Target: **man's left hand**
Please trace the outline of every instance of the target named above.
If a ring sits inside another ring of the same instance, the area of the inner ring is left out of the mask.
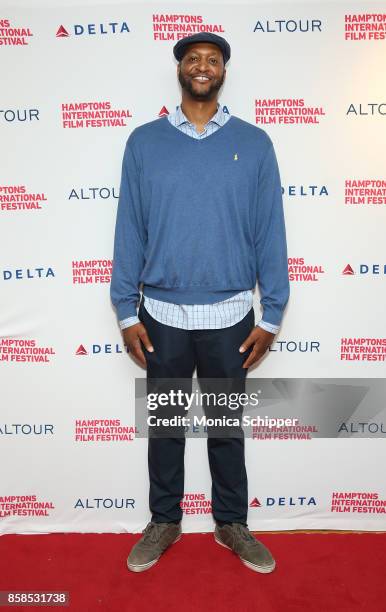
[[[275,336],[275,334],[269,332],[258,326],[256,326],[251,332],[241,346],[239,350],[241,353],[246,351],[250,346],[254,345],[252,350],[242,367],[246,369],[261,359],[267,350],[271,345]]]

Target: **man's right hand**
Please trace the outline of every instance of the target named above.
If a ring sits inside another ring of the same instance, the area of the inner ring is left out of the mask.
[[[154,352],[154,350],[147,333],[145,326],[141,323],[138,323],[127,328],[122,331],[124,342],[135,359],[139,361],[142,366],[146,368],[146,359],[142,349],[141,342],[143,343],[147,351]]]

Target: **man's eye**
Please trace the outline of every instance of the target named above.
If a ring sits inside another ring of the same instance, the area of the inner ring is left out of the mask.
[[[194,61],[198,58],[196,56],[192,56],[188,59],[190,59],[190,61]]]
[[[217,64],[217,62],[218,64],[217,59],[213,58],[210,60],[212,64]]]

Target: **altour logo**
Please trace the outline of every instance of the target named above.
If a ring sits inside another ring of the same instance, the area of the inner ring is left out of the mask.
[[[8,123],[26,122],[39,121],[39,110],[34,108],[32,109],[0,109],[0,120],[3,120]]]
[[[286,125],[295,124],[299,125],[310,124],[320,124],[319,118],[326,114],[323,107],[307,106],[304,99],[286,99],[255,99],[255,120],[256,124],[282,124]]]
[[[135,505],[135,499],[131,498],[105,498],[78,498],[74,505],[74,509],[81,509],[85,510],[90,509],[98,510],[103,509],[109,509],[107,510],[116,509],[122,509],[126,510],[130,509],[134,509]]]
[[[53,348],[48,346],[39,346],[36,340],[15,338],[0,338],[0,362],[37,363],[49,363],[52,355],[56,355]]]
[[[69,30],[71,29],[73,35],[77,37],[85,35],[87,36],[100,35],[113,35],[130,33],[130,29],[126,21],[116,21],[112,22],[80,24],[75,24],[66,27],[61,24],[56,31],[56,38],[68,38],[70,34]]]
[[[325,272],[321,265],[310,264],[306,264],[303,257],[292,257],[288,259],[288,267],[289,279],[290,281],[305,282],[310,282],[319,281],[319,275]]]
[[[55,507],[52,501],[42,501],[35,495],[12,495],[8,496],[0,496],[0,518],[11,516],[46,517],[50,516],[50,511],[56,508]]]
[[[73,284],[99,284],[110,283],[111,279],[113,261],[109,259],[101,259],[97,260],[76,260],[72,261],[72,280]]]
[[[279,340],[274,342],[268,349],[271,352],[288,352],[292,353],[297,352],[305,353],[314,352],[320,352],[320,342],[316,340]]]
[[[331,507],[331,512],[344,513],[359,513],[382,514],[386,514],[386,500],[382,498],[378,492],[346,492],[334,491],[332,492]]]
[[[33,436],[43,436],[54,435],[54,425],[46,423],[42,424],[30,423],[5,423],[0,425],[0,435],[10,435]]]
[[[382,362],[386,361],[386,338],[368,338],[364,337],[350,338],[344,337],[346,338],[341,338],[340,355],[340,360],[349,361],[361,361]]]
[[[380,179],[358,179],[354,180],[350,179],[345,179],[345,204],[352,205],[373,205],[386,204],[386,180]]]
[[[386,13],[362,13],[360,14],[345,14],[345,26],[344,31],[345,40],[352,40],[356,41],[369,40],[385,40],[386,36]]]
[[[131,442],[135,440],[136,427],[132,426],[122,425],[120,419],[76,419],[75,424],[75,442],[118,442],[122,441],[127,442]]]
[[[75,351],[75,356],[88,356],[103,355],[122,354],[129,351],[126,346],[117,343],[113,344],[109,343],[98,344],[96,343],[91,345],[88,349],[82,344],[79,345]]]
[[[302,198],[307,197],[311,197],[328,196],[329,194],[326,185],[317,186],[319,185],[302,185],[292,185],[282,186],[282,195],[288,197],[300,197]]]
[[[29,44],[29,38],[33,36],[33,35],[29,27],[17,27],[12,24],[9,19],[0,19],[0,46],[25,46]]]
[[[316,498],[312,496],[301,496],[295,497],[289,496],[291,497],[268,497],[264,498],[262,503],[258,498],[254,497],[248,506],[251,508],[272,507],[277,506],[294,507],[303,506],[301,507],[310,506],[316,506],[317,504]]]
[[[173,41],[178,40],[196,33],[205,32],[210,32],[220,34],[225,32],[224,27],[220,24],[206,24],[202,15],[180,14],[169,14],[153,14],[152,18],[153,32],[153,39],[159,41]]]
[[[386,276],[386,264],[378,264],[362,263],[357,266],[357,271],[348,263],[342,270],[342,275],[347,276],[352,276],[356,275],[363,276],[367,275],[372,276]]]
[[[346,116],[353,114],[355,117],[360,116],[374,116],[379,115],[385,118],[386,114],[386,102],[382,102],[380,103],[369,103],[365,104],[359,103],[357,106],[354,102],[350,104],[346,113]]]
[[[252,32],[263,33],[307,33],[322,32],[322,21],[318,19],[279,19],[277,20],[261,20],[257,21]]]
[[[208,514],[212,513],[212,503],[210,499],[207,499],[205,493],[186,493],[180,503],[180,506],[183,512],[183,514],[190,515]]]
[[[128,109],[113,109],[110,101],[92,101],[86,102],[62,103],[61,107],[62,115],[62,128],[73,129],[91,128],[114,127],[126,127],[128,124],[126,120],[133,117]]]
[[[12,211],[15,210],[40,210],[44,207],[44,203],[47,202],[47,198],[44,192],[37,193],[33,192],[28,192],[26,185],[0,185],[0,210]]]
[[[106,200],[119,199],[119,191],[117,187],[104,186],[102,187],[72,187],[68,196],[68,200]],[[1,195],[0,200],[1,202]]]

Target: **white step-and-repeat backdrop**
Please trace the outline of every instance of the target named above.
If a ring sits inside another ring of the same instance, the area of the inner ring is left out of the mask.
[[[274,142],[280,166],[288,236],[291,297],[282,328],[266,359],[248,376],[270,378],[384,378],[386,349],[385,303],[386,269],[385,234],[386,210],[386,14],[383,2],[183,2],[19,2],[1,2],[0,17],[1,90],[0,95],[0,160],[1,282],[0,343],[1,408],[0,423],[0,532],[32,533],[58,531],[103,532],[140,531],[148,520],[147,440],[135,438],[134,379],[146,375],[125,351],[109,296],[113,236],[123,150],[127,137],[135,127],[174,110],[180,99],[172,48],[179,38],[200,31],[211,31],[227,37],[233,49],[220,102],[227,111],[266,130]],[[385,529],[385,442],[379,435],[386,427],[375,414],[371,422],[341,422],[344,439],[310,439],[299,430],[280,436],[257,435],[246,442],[250,505],[249,527],[261,530],[298,529]],[[187,439],[186,488],[183,502],[185,531],[207,531],[213,526],[205,439]]]

